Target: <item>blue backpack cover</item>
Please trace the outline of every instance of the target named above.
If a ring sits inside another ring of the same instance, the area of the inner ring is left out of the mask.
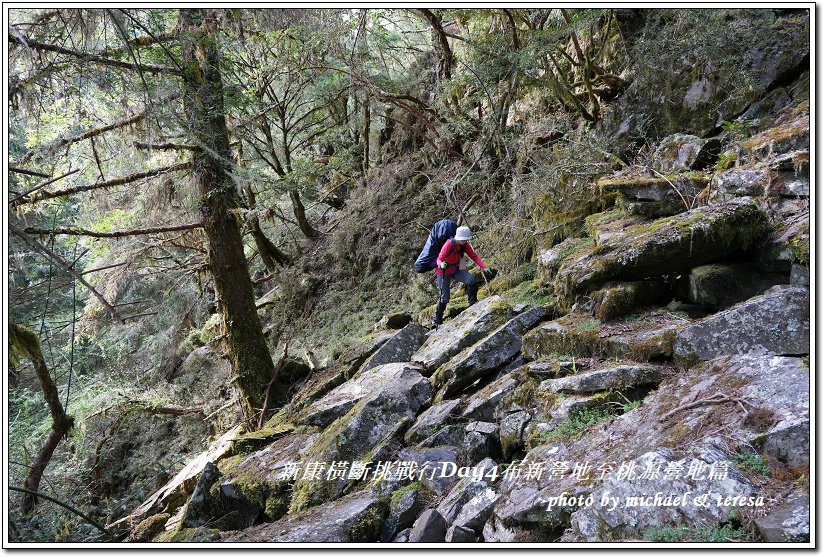
[[[435,268],[436,264],[436,260],[442,247],[447,240],[455,235],[458,225],[455,221],[448,219],[442,219],[434,225],[424,246],[414,265],[415,271],[419,273],[425,273]]]

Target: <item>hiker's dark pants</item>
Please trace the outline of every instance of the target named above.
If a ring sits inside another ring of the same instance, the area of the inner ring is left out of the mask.
[[[434,321],[437,325],[442,322],[443,314],[450,299],[450,289],[452,280],[456,280],[466,285],[466,289],[468,298],[469,306],[477,302],[477,296],[478,286],[475,277],[469,272],[465,270],[459,270],[451,275],[437,275],[437,281],[438,289],[440,294],[434,317]]]

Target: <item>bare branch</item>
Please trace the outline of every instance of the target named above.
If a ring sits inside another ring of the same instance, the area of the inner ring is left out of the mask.
[[[24,199],[16,199],[10,203],[11,207],[15,207],[19,205],[42,201],[48,199],[62,197],[86,191],[111,187],[127,184],[146,178],[150,178],[162,174],[175,171],[189,169],[193,164],[188,161],[179,164],[153,169],[149,171],[137,173],[102,182],[51,192],[42,192],[32,198]]]
[[[12,166],[7,167],[11,173],[12,172],[32,176],[46,178],[51,178],[51,175],[29,170],[19,168]]]
[[[30,227],[24,229],[25,233],[36,235],[63,235],[86,236],[98,238],[119,238],[133,236],[155,234],[202,228],[202,223],[190,223],[192,224],[177,225],[165,227],[159,227],[116,231],[104,232],[98,232],[84,229],[70,228],[41,229]]]
[[[68,55],[84,60],[110,66],[133,70],[148,72],[154,75],[161,73],[166,73],[176,75],[181,75],[181,71],[175,68],[164,66],[158,66],[146,64],[136,64],[122,61],[95,54],[72,50],[59,46],[39,42],[27,37],[13,35],[9,33],[9,41],[35,50]]]
[[[9,231],[35,250],[49,258],[66,272],[78,280],[96,297],[100,300],[102,304],[108,308],[112,315],[122,322],[125,322],[112,305],[91,285],[83,278],[82,274],[75,270],[68,262],[45,246],[35,240],[21,229],[12,223],[8,223]]]

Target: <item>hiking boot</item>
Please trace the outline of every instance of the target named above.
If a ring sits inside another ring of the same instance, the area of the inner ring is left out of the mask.
[[[433,317],[433,329],[437,328],[438,326],[442,324],[443,320],[443,315],[446,308],[446,304],[443,304],[439,302],[436,307],[434,316]]]
[[[468,301],[468,305],[471,306],[477,303],[478,283],[471,285],[467,285],[466,289]]]

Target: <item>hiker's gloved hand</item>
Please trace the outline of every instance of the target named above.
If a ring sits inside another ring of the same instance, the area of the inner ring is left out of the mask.
[[[493,279],[497,276],[498,272],[496,268],[488,267],[483,270],[483,275],[485,279],[489,281]]]
[[[448,264],[446,261],[442,261],[444,262],[441,262],[440,267],[443,271],[444,270],[447,268]]]

